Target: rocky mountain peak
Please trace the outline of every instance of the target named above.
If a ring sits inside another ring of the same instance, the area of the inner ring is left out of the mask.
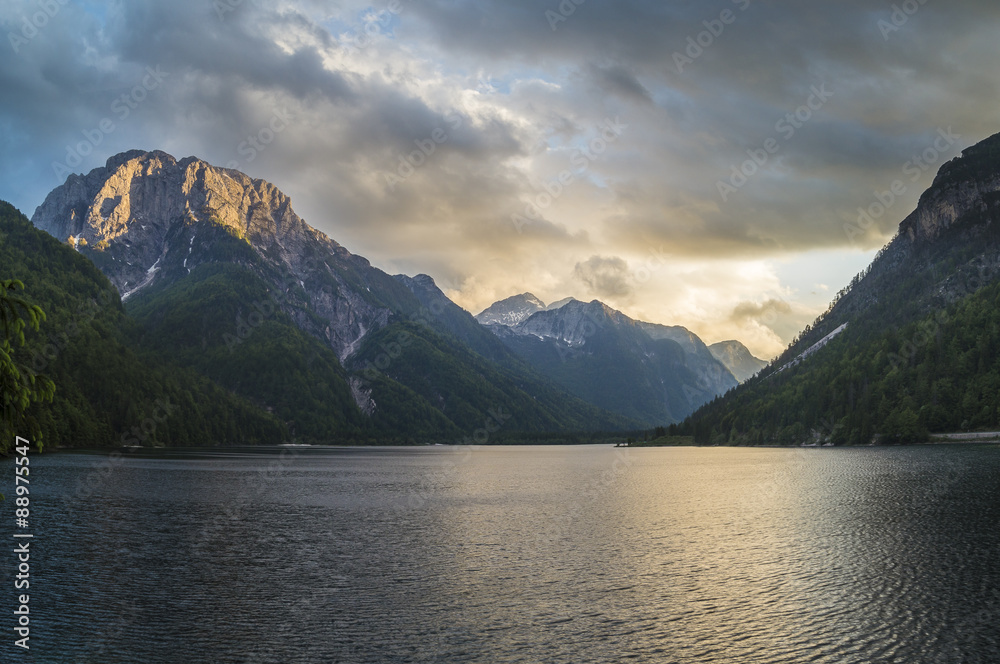
[[[237,236],[245,239],[258,250],[269,249],[276,244],[286,260],[293,258],[292,253],[305,239],[322,240],[332,249],[340,246],[306,225],[292,210],[290,199],[274,186],[264,180],[252,179],[239,171],[217,168],[192,156],[179,161],[165,152],[132,150],[110,157],[103,168],[98,168],[85,175],[71,175],[65,184],[53,190],[33,215],[35,225],[60,239],[70,236],[85,238],[90,246],[123,238],[134,247],[141,246],[153,252],[179,223],[193,226],[210,223],[229,229]],[[126,258],[137,269],[149,269],[147,252],[139,252]],[[124,270],[121,275],[108,275],[121,290],[126,280],[135,283],[136,275]]]
[[[133,150],[110,157],[105,165],[85,175],[73,175],[49,194],[33,215],[32,222],[62,241],[72,237],[81,251],[86,253],[127,299],[155,284],[179,280],[203,263],[237,262],[269,280],[276,292],[290,292],[297,285],[305,291],[297,301],[301,309],[289,312],[305,330],[329,342],[342,359],[349,355],[367,332],[384,325],[392,309],[386,305],[403,287],[308,224],[293,211],[290,198],[270,183],[235,170],[215,167],[193,156],[178,160],[165,152]],[[388,296],[380,298],[376,287],[389,288]]]
[[[535,312],[511,328],[518,334],[527,334],[542,338],[556,339],[571,345],[582,345],[598,330],[610,325],[627,326],[635,326],[636,322],[596,299],[587,303],[573,299],[557,309],[545,309]]]
[[[950,228],[958,221],[971,215],[981,215],[1000,205],[1000,133],[962,151],[961,155],[944,164],[939,170],[931,187],[921,195],[917,209],[900,224],[900,235],[915,243],[933,241]]]
[[[555,310],[560,308],[571,302],[575,302],[579,301],[572,297],[568,297],[551,303],[545,307],[545,310]]]
[[[756,357],[740,342],[736,340],[727,340],[707,346],[712,355],[725,366],[734,376],[741,383],[745,381],[767,366],[767,362]]]
[[[544,309],[546,304],[532,294],[528,292],[512,296],[496,302],[476,316],[477,321],[484,325],[497,325],[514,326],[525,320],[533,314]]]
[[[419,274],[412,277],[404,274],[393,275],[393,279],[402,284],[410,291],[426,306],[432,303],[439,303],[450,302],[445,294],[437,285],[432,277],[426,274]],[[442,305],[435,305],[436,308]]]
[[[564,387],[594,403],[631,417],[650,422],[670,422],[679,420],[703,403],[737,385],[737,381],[729,370],[713,356],[698,337],[683,328],[639,322],[598,300],[584,302],[570,298],[557,307],[536,311],[513,326],[490,324],[490,330],[508,346],[545,374],[555,376]]]
[[[440,291],[432,277],[426,274],[421,273],[410,278],[414,283],[424,288],[432,288]]]
[[[708,348],[700,338],[692,332],[681,326],[670,326],[639,321],[639,326],[644,331],[653,339],[668,339],[674,341],[682,346],[687,353],[708,353]]]

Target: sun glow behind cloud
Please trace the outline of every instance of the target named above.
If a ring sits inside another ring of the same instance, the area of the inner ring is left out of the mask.
[[[960,1],[943,8],[929,4],[884,39],[877,22],[889,16],[858,0],[823,6],[753,2],[681,72],[674,58],[727,3],[668,6],[654,2],[587,2],[551,29],[545,6],[526,0],[483,2],[217,2],[68,3],[11,56],[0,59],[5,94],[0,103],[0,169],[6,196],[28,214],[61,179],[56,168],[108,116],[116,123],[71,170],[86,172],[117,152],[138,147],[195,156],[267,179],[292,196],[295,208],[310,223],[387,271],[430,274],[461,305],[474,312],[510,294],[529,290],[545,300],[598,298],[638,319],[687,326],[710,342],[738,337],[760,356],[771,357],[820,311],[892,234],[940,165],[1000,126],[994,38],[999,9],[988,2]],[[866,232],[855,237],[844,230],[947,126],[961,135]],[[140,82],[148,66],[170,75],[124,118],[113,117],[112,103]],[[823,85],[830,95],[790,136],[778,127]],[[19,33],[33,3],[0,3],[3,33]],[[737,168],[753,173],[724,201],[718,190]],[[260,133],[278,112],[291,118],[286,128],[272,136]],[[776,149],[763,164],[744,166],[773,137]],[[246,141],[256,135],[272,139],[251,151]]]

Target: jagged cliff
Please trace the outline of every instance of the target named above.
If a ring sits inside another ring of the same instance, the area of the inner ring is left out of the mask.
[[[894,309],[894,317],[901,321],[928,314],[957,301],[992,281],[1000,274],[1000,133],[968,148],[940,168],[931,186],[921,195],[917,207],[901,221],[896,235],[877,255],[871,264],[837,295],[827,312],[805,329],[799,338],[774,361],[775,366],[782,366],[840,326],[862,316],[875,315],[887,307]]]
[[[1000,134],[962,151],[962,155],[944,164],[937,174],[931,187],[921,196],[918,206],[900,225],[900,234],[914,243],[924,243],[934,241],[949,229],[974,215],[978,217],[1000,206],[1000,175],[997,171],[997,162],[1000,158]]]
[[[918,442],[931,433],[974,429],[994,430],[1000,423],[996,397],[1000,376],[1000,133],[964,150],[961,156],[942,166],[930,188],[921,196],[917,207],[901,221],[897,235],[878,254],[871,265],[840,292],[826,313],[800,335],[781,356],[740,387],[695,413],[679,431],[693,434],[699,442],[759,444]]]
[[[147,289],[176,281],[204,262],[235,262],[251,265],[274,288],[283,309],[311,334],[325,340],[344,361],[370,331],[384,326],[403,290],[395,281],[302,220],[292,208],[290,199],[273,185],[231,169],[218,168],[193,157],[178,160],[163,152],[130,151],[110,158],[104,166],[84,175],[71,175],[63,185],[52,191],[32,217],[33,224],[60,239],[72,242],[101,268],[126,300]],[[243,253],[234,244],[244,244],[254,255]]]

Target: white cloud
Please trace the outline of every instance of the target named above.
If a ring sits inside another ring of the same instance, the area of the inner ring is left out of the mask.
[[[773,354],[815,315],[912,208],[934,172],[912,186],[869,235],[852,242],[842,227],[879,187],[889,187],[904,162],[943,126],[953,125],[969,145],[1000,128],[996,32],[1000,8],[991,3],[960,0],[940,10],[929,4],[887,45],[875,28],[870,3],[756,3],[682,76],[666,66],[672,52],[708,17],[702,4],[587,2],[553,34],[537,4],[528,0],[458,2],[402,0],[399,14],[385,18],[368,46],[345,49],[344,36],[364,29],[365,15],[390,6],[361,1],[242,3],[220,20],[208,2],[134,0],[92,12],[70,3],[19,53],[0,58],[0,175],[13,202],[29,214],[57,182],[51,167],[147,66],[162,66],[171,77],[85,159],[80,171],[99,165],[111,154],[136,147],[197,156],[222,165],[234,159],[252,176],[267,178],[287,193],[307,221],[388,271],[427,272],[446,285],[453,299],[473,311],[514,293],[530,291],[545,299],[599,297],[639,318],[687,326],[710,340],[737,337],[763,355]],[[826,82],[834,95],[733,198],[723,203],[714,183],[772,134],[783,115],[800,104],[811,86]],[[250,161],[237,149],[280,108],[289,108],[295,121]],[[742,303],[762,304],[775,297],[790,304],[772,323],[732,315]],[[385,178],[430,139],[434,150],[391,190]],[[582,151],[614,117],[628,127],[591,159]],[[3,3],[0,14],[5,33],[21,24],[19,3]],[[519,231],[511,219],[533,202],[539,214]],[[816,251],[825,255],[822,274],[811,274],[808,263]]]

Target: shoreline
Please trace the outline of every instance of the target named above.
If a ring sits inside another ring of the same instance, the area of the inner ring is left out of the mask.
[[[224,445],[200,447],[146,447],[142,446],[77,448],[53,445],[47,447],[41,454],[62,453],[111,454],[117,452],[123,455],[150,456],[195,453],[206,451],[243,453],[255,450],[266,450],[310,453],[330,450],[373,449],[413,449],[429,447],[461,447],[461,445],[441,444],[395,445],[300,445],[275,444],[254,446],[237,445],[233,446]],[[982,432],[984,433],[932,434],[929,440],[923,442],[894,445],[794,445],[701,445],[690,443],[665,443],[657,444],[650,442],[630,445],[626,444],[600,443],[556,444],[550,446],[571,447],[594,445],[607,445],[617,449],[675,448],[788,449],[838,449],[912,447],[935,445],[1000,445],[1000,432]],[[546,447],[551,445],[505,443],[498,443],[487,447]],[[0,460],[10,455],[0,453]]]
[[[648,441],[637,444],[627,445],[615,445],[615,447],[629,448],[633,449],[659,447],[734,448],[806,449],[853,448],[872,448],[913,447],[931,445],[958,445],[975,444],[979,445],[1000,444],[1000,432],[971,432],[967,433],[946,433],[930,434],[928,440],[923,442],[892,445],[871,444],[867,445],[843,445],[839,446],[815,444],[787,445],[768,444],[764,445],[704,445],[691,442],[681,442],[673,443],[669,442],[657,443],[653,441]]]

